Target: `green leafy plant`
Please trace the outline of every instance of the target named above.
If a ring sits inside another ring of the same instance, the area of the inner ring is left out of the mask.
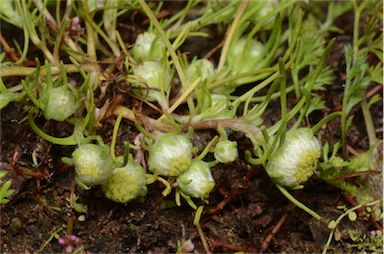
[[[14,190],[11,189],[12,181],[13,180],[9,180],[5,182],[2,181],[2,177],[3,179],[5,175],[6,177],[7,172],[3,170],[1,170],[0,173],[0,185],[1,183],[0,192],[0,203],[1,205],[6,204],[9,202],[9,198],[10,198],[14,191]]]
[[[40,0],[28,1],[0,2],[0,17],[6,22],[12,24],[24,34],[23,47],[14,42],[16,55],[0,54],[0,109],[10,109],[14,105],[22,106],[20,110],[31,129],[48,143],[74,150],[71,158],[61,158],[66,163],[73,166],[78,186],[88,189],[100,185],[106,197],[116,202],[125,204],[133,200],[152,196],[151,190],[148,194],[147,185],[156,182],[163,184],[164,203],[180,207],[182,198],[196,211],[194,223],[202,237],[199,220],[215,186],[212,171],[224,163],[241,162],[245,157],[245,163],[264,169],[272,182],[293,204],[319,220],[321,216],[297,200],[293,195],[303,189],[309,179],[325,182],[353,195],[360,207],[373,197],[369,191],[364,191],[368,181],[364,177],[375,173],[380,160],[378,150],[380,145],[370,111],[383,98],[367,90],[382,83],[382,35],[379,31],[381,16],[377,11],[381,5],[373,1],[328,2],[321,4],[310,1],[282,0],[264,1],[190,1],[181,3],[169,13],[162,2],[138,0],[129,1],[107,0],[68,1],[64,3]],[[362,111],[370,147],[357,155],[348,156],[348,135],[358,109]],[[329,37],[348,31],[338,25],[343,15],[354,15],[353,38],[345,47],[345,66],[336,67],[333,53],[343,42]],[[347,215],[351,221],[358,219],[354,208],[330,224],[331,234],[335,234],[338,223]],[[1,186],[3,204],[7,202],[12,192],[8,181]],[[178,244],[178,252],[194,249],[190,240]],[[340,124],[340,136],[326,136],[329,130]],[[337,100],[329,101],[327,96],[334,93],[342,99],[341,105],[337,105]],[[206,130],[207,140],[200,140],[201,130]],[[76,195],[71,193],[71,208],[76,202]],[[175,201],[169,201],[169,194],[175,193]],[[195,40],[203,44],[189,48]],[[350,236],[359,239],[357,233]]]

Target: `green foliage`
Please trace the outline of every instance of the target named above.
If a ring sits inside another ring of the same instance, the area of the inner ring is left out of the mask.
[[[11,190],[12,180],[9,180],[5,182],[4,183],[2,179],[5,175],[6,177],[7,172],[3,170],[1,170],[0,173],[0,205],[7,204],[9,201],[9,199],[14,191],[12,188]]]

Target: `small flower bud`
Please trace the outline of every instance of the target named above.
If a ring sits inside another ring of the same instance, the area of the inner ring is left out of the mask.
[[[136,198],[144,196],[147,192],[147,189],[145,181],[145,173],[143,168],[133,160],[132,161],[128,161],[127,165],[123,167],[114,169],[111,176],[110,176],[102,187],[103,192],[104,192],[106,197],[116,202],[122,203],[126,203]]]
[[[47,104],[45,109],[44,114],[47,119],[52,119],[58,121],[63,121],[70,116],[75,113],[78,106],[75,95],[69,90],[66,87],[62,86],[61,87],[51,88],[48,91]]]
[[[217,144],[214,149],[214,155],[215,159],[222,163],[230,163],[236,160],[238,157],[237,143],[234,141],[224,140],[220,140]]]
[[[73,153],[73,161],[77,175],[78,179],[83,183],[88,186],[92,186],[104,183],[111,174],[112,172],[112,167],[113,163],[109,151],[109,147],[92,144],[86,144],[78,147]]]
[[[284,144],[277,151],[273,152],[267,164],[266,169],[269,176],[277,183],[283,186],[294,189],[302,188],[301,184],[307,181],[313,174],[317,166],[317,164],[321,154],[321,145],[318,139],[314,137],[312,131],[306,128],[302,128],[300,129],[292,130],[287,133]]]
[[[203,199],[208,197],[209,193],[213,188],[215,184],[214,180],[211,173],[210,169],[207,163],[202,161],[193,161],[187,170],[183,173],[177,177],[178,186],[182,192],[192,197],[199,198],[203,198]]]
[[[161,39],[155,34],[151,32],[144,32],[146,33],[139,34],[137,38],[134,46],[132,49],[132,54],[135,59],[140,62],[151,61],[158,61],[160,62],[165,57],[166,53],[166,48],[164,44]]]
[[[148,162],[150,170],[160,175],[169,176],[176,176],[180,174],[186,170],[189,166],[191,162],[192,158],[192,151],[193,147],[189,139],[182,135],[166,134],[159,137],[156,141],[151,147],[149,153],[149,158]]]

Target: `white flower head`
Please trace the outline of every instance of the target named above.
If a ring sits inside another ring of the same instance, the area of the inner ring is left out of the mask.
[[[236,160],[238,157],[237,143],[234,141],[226,140],[222,140],[217,143],[217,144],[214,149],[214,153],[215,159],[222,163],[230,163]]]
[[[75,95],[71,91],[65,87],[61,86],[62,87],[50,88],[48,92],[48,100],[47,105],[45,111],[45,117],[48,119],[52,119],[58,121],[63,121],[70,116],[75,113],[78,106]]]
[[[187,170],[192,160],[192,153],[193,147],[191,142],[185,135],[166,134],[159,137],[156,141],[151,147],[149,153],[149,158],[148,162],[150,170],[160,175],[169,176],[176,176]]]
[[[77,176],[79,180],[83,183],[88,186],[92,186],[104,183],[111,174],[112,170],[113,163],[110,155],[108,146],[103,146],[92,144],[87,144],[79,146],[73,153],[73,161]]]
[[[317,166],[318,160],[321,154],[321,145],[318,139],[314,137],[310,129],[302,128],[287,132],[284,144],[278,150],[273,153],[267,164],[266,169],[269,176],[277,183],[283,186],[294,189],[298,189],[303,187],[301,184],[307,181],[313,174]]]
[[[134,161],[128,161],[127,165],[123,167],[114,169],[112,174],[105,183],[102,187],[104,194],[105,192],[106,197],[116,202],[122,203],[126,203],[136,198],[144,196],[147,192],[147,189],[145,181],[145,172],[143,168],[138,164]]]
[[[209,193],[213,188],[215,184],[214,180],[211,173],[210,169],[207,163],[202,161],[193,161],[187,170],[182,174],[177,177],[178,186],[183,192],[192,197],[199,198],[203,198],[203,199],[208,197]]]

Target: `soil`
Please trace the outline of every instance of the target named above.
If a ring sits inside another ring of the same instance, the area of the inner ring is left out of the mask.
[[[57,236],[63,237],[67,233],[76,235],[79,239],[78,250],[93,253],[176,253],[179,244],[191,238],[195,253],[206,252],[196,226],[193,223],[195,211],[184,202],[180,208],[174,205],[172,194],[164,199],[161,194],[163,186],[157,183],[150,185],[146,198],[123,205],[107,200],[98,187],[87,191],[74,187],[74,169],[62,163],[60,158],[71,154],[73,147],[64,148],[44,142],[22,120],[24,116],[22,103],[14,103],[1,111],[1,168],[9,171],[7,178],[12,179],[14,192],[9,203],[1,207],[1,253],[30,253],[40,251],[46,253],[55,253],[64,252],[63,247],[58,244]],[[336,207],[351,205],[345,193],[313,177],[306,185],[304,190],[291,191],[295,197],[322,216],[323,220],[319,222],[303,211],[293,206],[278,190],[262,168],[248,165],[244,159],[244,151],[250,148],[250,142],[240,133],[233,133],[230,138],[239,142],[240,157],[236,162],[227,165],[219,164],[212,169],[216,187],[205,207],[200,223],[211,252],[237,252],[235,251],[278,253],[320,253],[329,235],[326,223],[331,219],[335,219],[343,212]],[[369,147],[362,113],[356,109],[354,121],[348,135],[348,145],[359,151],[364,151]],[[332,143],[340,138],[339,122],[335,120],[326,126],[319,135],[323,140]],[[66,136],[72,131],[68,126],[48,120],[43,127],[58,136]],[[382,112],[383,102],[374,106],[371,110],[377,132],[378,138],[382,139]],[[339,107],[341,91],[332,85],[323,97],[332,96],[328,101],[330,111]],[[124,120],[118,135],[118,140],[132,139],[137,133],[134,127]],[[367,233],[376,228],[359,218],[354,224],[347,221],[341,224],[344,229],[358,228]],[[195,132],[194,145],[201,148],[212,138],[212,133],[205,131]],[[76,212],[70,208],[68,200],[73,191],[79,198],[76,203],[87,206],[87,212]],[[15,152],[18,168],[24,169],[28,168],[39,173],[39,177],[30,176],[14,171]],[[110,139],[113,122],[104,122],[101,131],[107,143]],[[329,59],[331,66],[338,66],[342,58],[336,49],[333,56]],[[345,243],[347,239],[332,244],[336,250],[346,251]],[[271,118],[265,119],[266,123],[275,121],[278,117],[273,106],[270,110]],[[345,44],[345,36],[339,36],[335,49],[343,48]],[[264,251],[265,240],[273,230],[277,230]],[[35,150],[39,165],[33,169],[32,158]],[[116,152],[122,154],[122,144],[118,142]],[[280,229],[275,228],[279,221],[283,222]]]

